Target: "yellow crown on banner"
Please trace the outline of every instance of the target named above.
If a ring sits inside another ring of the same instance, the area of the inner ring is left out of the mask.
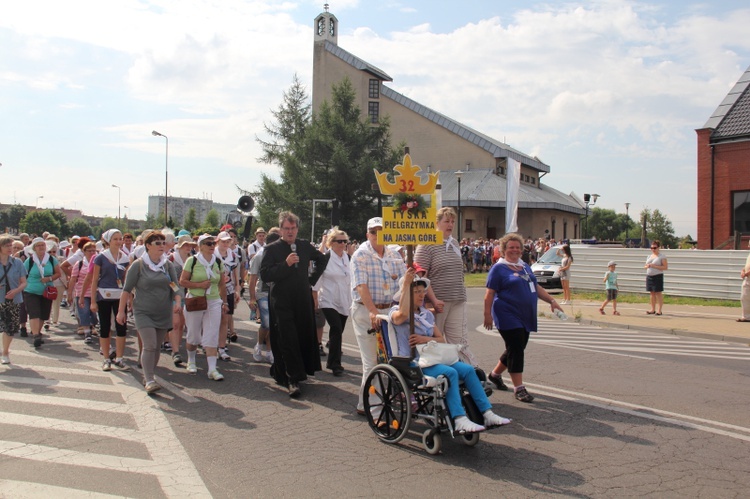
[[[421,167],[412,164],[410,156],[408,153],[404,155],[403,164],[397,165],[393,168],[399,174],[394,176],[395,183],[388,182],[388,173],[380,173],[375,170],[376,177],[379,187],[381,193],[387,195],[394,195],[400,193],[425,194],[429,194],[435,191],[438,179],[438,172],[428,174],[427,182],[423,183],[418,173],[421,172]]]

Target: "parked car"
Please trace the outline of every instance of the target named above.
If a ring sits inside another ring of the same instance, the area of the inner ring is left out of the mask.
[[[548,290],[553,289],[562,289],[559,272],[563,258],[557,254],[561,246],[559,245],[551,248],[540,257],[531,267],[539,285],[543,288]]]

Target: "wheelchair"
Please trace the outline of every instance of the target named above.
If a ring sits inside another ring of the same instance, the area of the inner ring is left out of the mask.
[[[379,355],[381,362],[372,369],[366,378],[363,395],[365,412],[370,427],[381,441],[391,444],[398,443],[407,435],[413,422],[418,421],[426,424],[427,428],[422,432],[422,445],[431,456],[440,453],[442,446],[442,435],[447,434],[468,446],[475,446],[479,441],[480,433],[466,433],[460,434],[454,430],[452,418],[448,412],[445,398],[448,388],[448,380],[443,375],[436,378],[423,375],[422,370],[408,357],[392,356],[392,347],[396,349],[397,341],[396,332],[385,315],[377,315],[380,322],[380,329],[375,334],[379,335]],[[469,393],[460,385],[459,391],[467,417],[477,424],[483,424],[483,417]],[[477,368],[477,374],[488,396],[493,392],[483,372]]]

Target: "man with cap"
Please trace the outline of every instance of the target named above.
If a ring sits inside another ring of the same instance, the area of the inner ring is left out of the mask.
[[[360,349],[363,374],[357,408],[358,414],[364,414],[362,387],[370,370],[377,364],[377,350],[375,334],[369,333],[377,327],[377,314],[386,314],[391,307],[393,296],[398,290],[399,279],[406,273],[406,266],[400,254],[377,242],[378,234],[383,229],[383,221],[381,217],[370,218],[367,224],[366,240],[351,257],[350,264],[352,279],[352,305],[351,314],[354,331]]]
[[[265,247],[260,270],[260,279],[270,284],[271,346],[275,363],[271,366],[271,373],[278,384],[288,388],[290,397],[295,398],[301,395],[299,383],[321,369],[314,315],[312,288],[326,268],[330,255],[321,253],[307,240],[297,239],[299,224],[299,218],[289,211],[280,213],[279,220],[281,239]],[[308,270],[311,262],[315,264],[314,270],[311,275]]]
[[[255,241],[248,246],[247,251],[248,257],[251,261],[257,252],[265,245],[266,235],[266,230],[262,227],[258,227],[255,232]]]

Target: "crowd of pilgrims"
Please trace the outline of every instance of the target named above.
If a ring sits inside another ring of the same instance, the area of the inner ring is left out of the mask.
[[[294,397],[301,396],[300,383],[322,369],[321,359],[327,357],[326,368],[335,376],[342,376],[342,334],[350,316],[362,359],[362,380],[376,362],[376,348],[372,331],[384,313],[398,324],[409,320],[400,309],[413,286],[424,302],[415,303],[419,315],[413,318],[425,331],[409,338],[406,353],[409,347],[432,340],[461,345],[461,368],[447,366],[451,376],[460,371],[461,379],[474,376],[479,363],[468,347],[464,273],[489,271],[484,326],[499,329],[506,347],[487,379],[499,390],[508,390],[500,374],[510,371],[515,398],[525,403],[534,400],[522,383],[523,355],[529,331],[536,329],[536,300],[543,299],[555,310],[559,305],[538,286],[527,266],[555,242],[548,240],[525,240],[515,234],[500,240],[454,240],[455,212],[447,207],[438,212],[438,228],[443,232],[444,245],[417,246],[413,267],[405,265],[405,248],[377,243],[383,220],[378,217],[368,220],[365,241],[358,243],[337,227],[327,230],[316,244],[297,238],[300,219],[288,211],[280,214],[278,227],[256,229],[253,241],[243,247],[233,226],[223,226],[218,235],[192,235],[188,231],[146,230],[137,236],[111,228],[98,239],[77,236],[61,241],[53,234],[0,236],[0,289],[5,290],[5,301],[0,306],[0,326],[3,338],[2,364],[10,364],[10,346],[13,336],[30,337],[35,348],[43,348],[47,330],[60,326],[61,309],[69,309],[77,324],[77,334],[84,343],[99,347],[103,370],[131,370],[125,357],[129,322],[137,333],[138,352],[136,361],[143,374],[143,387],[149,394],[161,389],[154,375],[162,352],[170,352],[173,364],[191,374],[198,374],[198,356],[209,380],[223,381],[218,361],[230,361],[229,345],[237,340],[233,311],[244,298],[259,328],[252,358],[270,364],[271,377]],[[484,400],[485,426],[464,419],[456,426],[467,433],[510,422],[491,411]],[[500,318],[500,298],[508,293],[517,301],[521,290],[525,301],[516,307],[524,312],[517,321],[508,319],[517,312],[506,310]],[[356,411],[364,414],[363,393],[359,394]],[[323,331],[328,323],[328,342],[323,346]]]

